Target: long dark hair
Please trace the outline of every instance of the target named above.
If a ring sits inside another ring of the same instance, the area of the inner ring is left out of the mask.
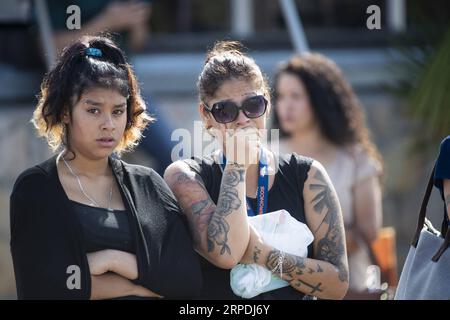
[[[373,158],[377,160],[382,164],[382,159],[375,145],[371,142],[368,128],[365,123],[365,118],[363,109],[354,92],[349,84],[345,79],[339,67],[332,61],[321,54],[313,53],[314,54],[296,55],[282,65],[276,70],[274,88],[276,88],[280,75],[288,73],[297,77],[303,84],[308,95],[313,113],[323,136],[332,143],[338,146],[350,146],[356,144],[360,144],[366,153]],[[280,137],[289,137],[288,133],[282,130],[277,114],[276,109],[273,118],[273,128],[280,128]],[[274,107],[276,108],[277,93],[275,89],[274,94]]]

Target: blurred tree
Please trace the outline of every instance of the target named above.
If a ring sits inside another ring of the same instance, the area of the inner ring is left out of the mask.
[[[395,91],[402,97],[406,99],[406,110],[408,114],[422,123],[422,131],[417,134],[413,150],[421,152],[434,154],[438,145],[442,138],[450,134],[450,5],[448,1],[439,1],[427,2],[419,0],[408,1],[409,22],[415,38],[404,39],[397,52],[404,58],[401,67],[401,79],[395,87]]]

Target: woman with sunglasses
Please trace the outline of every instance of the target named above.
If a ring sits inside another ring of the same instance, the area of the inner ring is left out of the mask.
[[[128,164],[118,159],[116,155],[132,149],[139,141],[142,131],[152,119],[145,111],[146,107],[140,95],[135,76],[123,53],[110,39],[102,37],[85,37],[66,48],[56,66],[44,78],[39,102],[32,118],[40,136],[44,136],[54,151],[60,148],[60,153],[46,161],[23,172],[16,181],[10,200],[11,247],[18,299],[90,299],[127,298],[167,298],[192,297],[198,294],[201,284],[200,264],[192,246],[189,231],[175,199],[163,179],[150,168]]]
[[[339,203],[332,185],[323,167],[316,161],[293,154],[279,157],[261,144],[259,132],[264,129],[270,109],[269,89],[260,69],[252,59],[241,52],[239,42],[218,42],[208,54],[198,81],[200,115],[206,128],[219,141],[220,151],[199,159],[191,159],[175,162],[166,169],[165,178],[175,195],[190,224],[195,248],[203,258],[201,262],[204,282],[201,296],[206,299],[237,299],[230,286],[230,269],[240,263],[257,263],[289,282],[290,286],[260,294],[255,299],[301,299],[307,295],[311,295],[326,299],[339,299],[344,296],[348,285],[348,275],[344,231]],[[314,241],[308,249],[307,258],[287,254],[265,243],[248,223],[247,216],[275,211],[285,208],[295,219],[307,224],[314,235]]]
[[[364,121],[364,114],[357,98],[336,64],[322,55],[314,53],[300,56],[296,55],[280,66],[275,76],[275,107],[274,128],[280,128],[281,143],[280,152],[296,152],[318,160],[326,169],[336,189],[340,202],[345,223],[350,276],[349,291],[357,299],[356,293],[366,291],[366,269],[373,264],[366,244],[375,239],[382,224],[382,202],[380,180],[382,173],[381,157],[369,137],[369,133]]]

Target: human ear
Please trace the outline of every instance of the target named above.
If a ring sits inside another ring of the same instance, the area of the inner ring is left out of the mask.
[[[70,117],[68,108],[65,108],[62,115],[62,120],[64,124],[69,124],[70,122]]]

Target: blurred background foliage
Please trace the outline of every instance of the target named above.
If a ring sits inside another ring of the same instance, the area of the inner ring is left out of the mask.
[[[450,74],[448,70],[450,63],[450,1],[433,1],[434,6],[426,5],[426,1],[416,0],[410,0],[408,3],[409,27],[412,32],[407,36],[397,40],[396,47],[398,52],[402,58],[401,63],[396,70],[400,72],[400,78],[393,87],[394,92],[404,100],[405,111],[413,119],[422,123],[410,150],[415,154],[436,154],[436,147],[442,139],[450,133]]]

